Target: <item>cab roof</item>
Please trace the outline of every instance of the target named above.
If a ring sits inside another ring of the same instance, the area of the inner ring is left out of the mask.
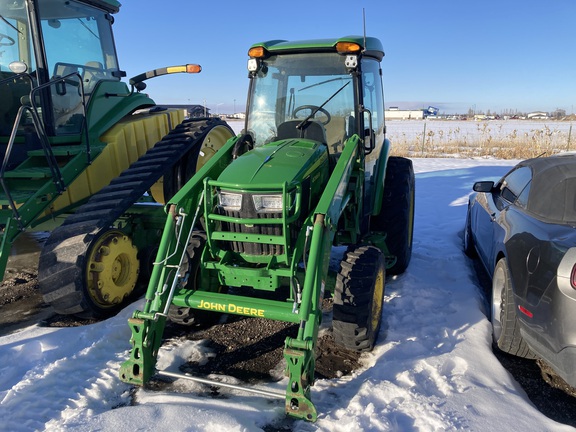
[[[362,48],[363,55],[371,56],[381,61],[384,55],[383,47],[381,42],[378,38],[353,35],[334,39],[319,39],[292,41],[280,40],[272,40],[254,44],[251,48],[258,47],[262,47],[271,53],[278,54],[305,52],[335,52],[337,42],[353,42],[359,44]]]
[[[121,4],[119,1],[113,0],[79,0],[82,2],[102,9],[110,13],[116,13],[119,11]]]

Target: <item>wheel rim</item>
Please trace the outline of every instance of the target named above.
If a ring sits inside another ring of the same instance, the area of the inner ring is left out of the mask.
[[[504,289],[506,276],[502,267],[498,265],[495,270],[492,283],[491,314],[491,319],[493,338],[496,343],[501,338],[502,331],[502,294]]]
[[[109,308],[120,304],[134,289],[139,273],[139,262],[137,258],[137,250],[128,236],[119,231],[113,230],[102,235],[93,245],[87,261],[87,289],[91,300],[101,308]]]
[[[196,172],[205,165],[219,149],[223,147],[226,142],[233,136],[228,128],[223,126],[217,126],[210,130],[210,131],[205,137],[202,143],[196,166]]]
[[[375,280],[374,293],[371,311],[371,327],[374,332],[376,332],[379,326],[381,319],[383,298],[384,294],[384,289],[385,275],[384,269],[382,265],[380,265]]]

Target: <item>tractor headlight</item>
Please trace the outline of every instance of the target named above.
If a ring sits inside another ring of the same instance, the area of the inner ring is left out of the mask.
[[[219,206],[229,211],[238,211],[241,209],[242,199],[242,195],[240,194],[220,191],[218,193],[218,198]]]
[[[275,212],[277,213],[282,212],[283,206],[283,195],[252,195],[252,197],[255,209],[258,212]]]

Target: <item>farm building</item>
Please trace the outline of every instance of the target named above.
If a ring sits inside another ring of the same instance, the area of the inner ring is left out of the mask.
[[[391,107],[387,110],[385,110],[385,117],[390,120],[395,119],[400,119],[404,120],[413,119],[419,120],[424,118],[424,110],[401,110],[396,107]]]

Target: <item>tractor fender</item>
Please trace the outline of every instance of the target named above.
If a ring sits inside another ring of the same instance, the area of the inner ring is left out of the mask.
[[[384,189],[386,171],[388,159],[390,151],[390,141],[387,139],[385,139],[380,155],[377,167],[377,174],[373,199],[372,216],[378,215],[380,212],[382,206]]]

